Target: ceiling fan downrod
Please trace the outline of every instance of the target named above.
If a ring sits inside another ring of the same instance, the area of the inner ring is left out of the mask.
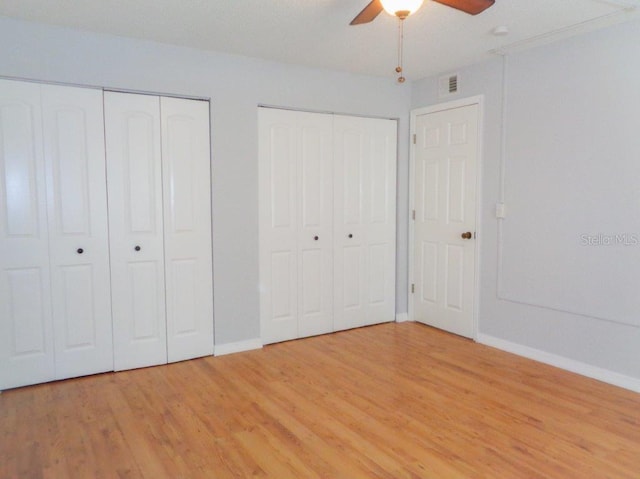
[[[398,33],[398,66],[394,69],[399,75],[397,79],[397,83],[405,83],[406,79],[403,74],[403,32],[404,18],[398,16],[399,20]]]

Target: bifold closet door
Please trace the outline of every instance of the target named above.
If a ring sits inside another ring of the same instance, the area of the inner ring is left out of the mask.
[[[332,188],[332,165],[331,142],[332,116],[327,115],[259,108],[260,247],[260,280],[262,337],[264,344],[333,331],[332,304]]]
[[[49,253],[50,258],[56,379],[60,379],[113,370],[112,330],[105,164],[103,99],[102,90],[48,85],[42,85],[43,129],[48,205]]]
[[[42,142],[42,123],[40,89],[39,84],[0,80],[0,389],[4,389],[51,380],[55,377],[53,335],[51,317],[50,277],[44,156]]]
[[[114,353],[114,370],[120,370],[167,363],[164,267],[163,214],[160,105],[158,97],[154,96],[112,92],[104,92],[110,246]]]
[[[167,338],[168,361],[173,362],[213,354],[214,347],[212,277],[210,141],[209,118],[209,102],[203,101],[161,97],[161,101],[164,226]]]
[[[262,340],[268,343],[394,320],[395,314],[395,237],[397,122],[392,120],[339,116],[259,108],[260,253],[260,287]]]
[[[213,354],[213,307],[211,229],[211,191],[209,117],[208,102],[202,101],[113,92],[105,92],[107,156],[112,273],[115,370],[126,369],[183,360]]]
[[[107,371],[113,367],[109,278],[109,252],[108,248],[102,94],[100,90],[0,80],[0,293],[0,389]]]
[[[336,330],[345,329],[395,320],[396,186],[397,124],[395,120],[378,119],[344,116],[335,116],[334,121],[334,265],[334,322]]]

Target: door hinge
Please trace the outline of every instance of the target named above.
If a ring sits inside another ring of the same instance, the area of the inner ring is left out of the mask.
[[[411,284],[411,293],[415,293],[415,284]]]
[[[416,134],[413,134],[413,144],[416,144],[417,142]]]
[[[415,222],[416,217],[416,213],[415,209],[413,210],[412,211],[412,218]]]

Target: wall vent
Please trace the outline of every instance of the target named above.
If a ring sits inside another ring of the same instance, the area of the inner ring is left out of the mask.
[[[458,93],[459,87],[459,78],[458,74],[451,74],[440,77],[439,82],[439,96],[442,97]]]

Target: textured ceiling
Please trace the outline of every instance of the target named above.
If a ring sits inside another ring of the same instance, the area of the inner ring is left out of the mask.
[[[383,13],[371,24],[348,26],[349,22],[370,0],[1,0],[0,15],[38,22],[235,54],[295,64],[381,76],[393,76],[397,58],[397,20]],[[405,22],[405,71],[408,79],[412,80],[452,70],[490,57],[495,49],[512,50],[639,17],[640,0],[497,0],[492,8],[475,17],[429,1]],[[498,25],[506,25],[511,32],[506,36],[495,36],[490,33]]]

